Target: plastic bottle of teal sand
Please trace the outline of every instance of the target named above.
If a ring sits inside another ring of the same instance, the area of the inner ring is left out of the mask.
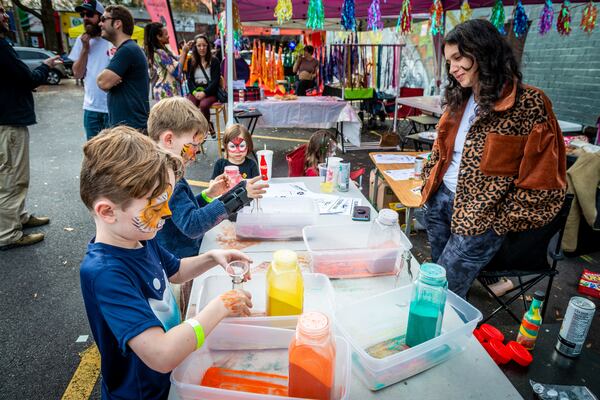
[[[442,266],[431,263],[426,263],[421,265],[420,274],[414,286],[409,312],[406,339],[406,344],[411,347],[416,346],[440,335],[446,299],[447,287],[446,271]]]

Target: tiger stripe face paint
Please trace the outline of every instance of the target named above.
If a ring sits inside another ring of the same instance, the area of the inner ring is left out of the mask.
[[[196,155],[199,145],[200,144],[192,143],[187,143],[183,145],[181,152],[181,157],[183,158],[184,162],[193,161],[196,159]]]
[[[170,198],[172,193],[172,186],[168,185],[167,190],[163,193],[155,198],[148,200],[148,204],[141,210],[139,215],[133,218],[133,224],[141,233],[154,233],[162,228],[166,219],[171,217],[172,214],[168,204]]]

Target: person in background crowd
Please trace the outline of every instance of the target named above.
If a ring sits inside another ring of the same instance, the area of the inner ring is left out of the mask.
[[[110,42],[100,36],[100,18],[104,11],[103,5],[95,0],[84,0],[82,4],[74,9],[80,13],[86,31],[77,38],[68,58],[74,60],[73,69],[74,79],[84,79],[83,123],[88,141],[102,130],[108,127],[108,115],[107,94],[98,87],[96,79],[100,72],[108,66],[114,47]]]
[[[325,163],[327,158],[334,155],[337,145],[335,134],[327,130],[319,130],[311,135],[305,154],[305,159],[304,166],[305,176],[319,176],[319,172],[318,165],[321,163]]]
[[[148,65],[144,54],[140,47],[131,39],[134,27],[133,17],[127,8],[119,5],[111,5],[106,8],[100,23],[102,37],[110,41],[117,49],[108,66],[98,75],[97,80],[98,87],[108,93],[109,127],[124,124],[145,132],[149,110],[148,90],[149,86]]]
[[[317,59],[313,57],[314,50],[313,46],[308,45],[304,49],[303,55],[297,59],[293,67],[293,72],[297,74],[298,78],[298,84],[296,92],[297,96],[306,96],[307,90],[308,90],[316,86],[315,80],[319,66],[319,63]]]
[[[564,141],[550,101],[542,91],[522,83],[522,76],[510,46],[489,21],[477,19],[461,23],[445,36],[444,49],[449,82],[443,98],[445,109],[438,126],[438,136],[434,144],[430,159],[423,168],[422,200],[428,237],[431,245],[433,261],[446,268],[449,289],[464,298],[473,281],[498,251],[507,233],[536,229],[548,224],[557,215],[564,201],[566,185],[566,161]]]
[[[9,18],[2,3],[0,3],[0,74],[3,78],[0,88],[0,250],[6,250],[14,247],[31,245],[44,239],[44,233],[36,233],[24,234],[23,229],[49,224],[49,217],[34,217],[25,210],[25,202],[29,185],[29,133],[28,126],[36,123],[34,104],[32,89],[46,82],[49,70],[59,63],[60,55],[45,60],[39,67],[32,71],[20,60],[6,38],[9,31]]]
[[[190,46],[187,42],[184,44],[179,58],[175,57],[167,47],[169,40],[168,32],[161,22],[150,22],[145,27],[145,34],[144,38],[146,55],[150,69],[150,74],[152,85],[152,91],[153,99],[157,101],[164,98],[182,95],[181,88],[181,82],[183,74],[183,68]]]
[[[211,47],[210,43],[207,37],[203,35],[197,35],[193,41],[192,56],[189,61],[187,71],[187,77],[189,93],[188,98],[192,102],[199,107],[206,120],[210,122],[210,108],[217,100],[217,92],[221,78],[219,61],[212,56]]]

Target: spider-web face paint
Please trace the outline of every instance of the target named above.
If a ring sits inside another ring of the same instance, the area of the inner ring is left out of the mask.
[[[229,152],[236,153],[242,153],[247,151],[247,143],[243,138],[238,136],[231,141],[227,144],[227,149]]]
[[[152,233],[160,230],[163,226],[166,219],[172,216],[171,210],[168,205],[168,201],[170,198],[172,193],[172,189],[171,185],[168,185],[167,190],[163,193],[155,198],[149,200],[147,205],[141,210],[139,216],[133,218],[133,224],[138,230],[144,233]]]

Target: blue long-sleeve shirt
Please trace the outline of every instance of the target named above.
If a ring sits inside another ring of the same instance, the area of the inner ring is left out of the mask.
[[[166,249],[179,258],[189,257],[198,255],[203,235],[212,228],[228,217],[224,204],[219,199],[207,204],[201,195],[195,196],[186,180],[182,178],[176,184],[169,202],[169,206],[173,216],[168,219],[157,235],[158,242]]]

